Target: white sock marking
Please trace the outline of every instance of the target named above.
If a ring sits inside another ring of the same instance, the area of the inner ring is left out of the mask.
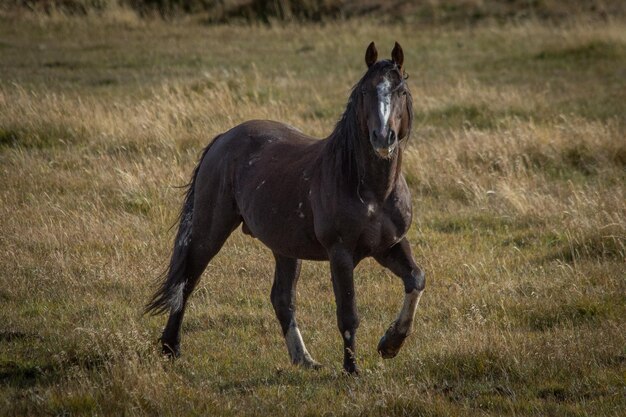
[[[312,358],[307,350],[305,346],[300,332],[296,324],[292,321],[290,325],[287,333],[285,336],[287,346],[289,354],[293,364],[302,364],[306,362],[310,363],[314,362]]]
[[[396,321],[396,328],[400,333],[408,335],[412,331],[413,327],[414,316],[421,296],[422,292],[415,289],[410,292],[411,293],[406,293],[403,306],[398,317]]]

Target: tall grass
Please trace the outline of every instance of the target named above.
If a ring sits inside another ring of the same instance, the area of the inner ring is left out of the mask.
[[[282,27],[180,26],[153,21],[102,22],[60,18],[33,20],[29,18],[0,24],[0,211],[0,415],[282,415],[619,415],[625,406],[626,306],[625,105],[626,31],[622,23],[568,22],[554,26],[530,22],[457,29],[421,28],[410,25],[379,26],[367,21]],[[160,357],[156,341],[164,320],[139,314],[169,253],[175,216],[183,197],[177,186],[186,183],[202,147],[215,135],[246,119],[267,118],[284,121],[320,138],[328,134],[344,107],[350,88],[362,73],[364,48],[373,38],[382,52],[398,39],[405,50],[417,121],[403,167],[414,197],[414,223],[408,235],[429,279],[413,334],[396,360],[382,361],[374,350],[378,339],[401,305],[402,284],[373,261],[363,261],[356,273],[357,298],[362,319],[357,354],[364,373],[358,380],[341,375],[341,352],[328,269],[324,263],[305,263],[299,285],[299,315],[304,337],[313,355],[327,366],[317,373],[291,367],[269,299],[272,273],[271,254],[260,243],[236,231],[209,267],[192,299],[183,329],[183,357],[172,364]]]
[[[447,0],[420,1],[416,0],[223,0],[6,0],[0,6],[0,11],[4,10],[58,16],[101,16],[109,17],[122,16],[126,19],[129,13],[142,17],[160,17],[168,20],[193,15],[198,16],[206,22],[232,23],[236,22],[259,23],[292,22],[325,22],[369,16],[389,22],[418,22],[422,24],[473,24],[486,21],[502,21],[536,19],[552,21],[561,21],[569,16],[584,15],[593,19],[612,19],[625,16],[626,8],[620,0],[572,0],[565,2],[549,1]]]

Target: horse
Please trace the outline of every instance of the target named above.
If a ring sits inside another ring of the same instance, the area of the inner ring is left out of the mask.
[[[219,251],[231,233],[242,224],[242,232],[258,239],[274,253],[275,270],[270,299],[282,330],[292,364],[308,368],[320,368],[320,364],[312,358],[303,341],[296,319],[296,288],[302,260],[329,261],[336,306],[337,323],[343,342],[343,370],[349,374],[358,374],[355,344],[356,331],[359,325],[353,278],[354,267],[366,257],[372,257],[403,281],[405,293],[401,311],[380,340],[377,349],[383,358],[394,358],[412,330],[416,309],[425,286],[425,273],[416,265],[406,235],[412,222],[412,205],[410,191],[401,170],[403,151],[410,135],[413,115],[412,100],[403,66],[404,52],[396,41],[390,59],[378,60],[378,52],[373,41],[366,49],[365,60],[367,71],[352,89],[345,111],[330,135],[324,139],[313,138],[286,124],[265,120],[247,121],[215,137],[203,151],[191,177],[179,216],[179,224],[169,265],[155,293],[144,309],[146,313],[157,314],[169,312],[169,318],[160,338],[163,354],[174,357],[180,356],[180,329],[188,299],[209,262]]]

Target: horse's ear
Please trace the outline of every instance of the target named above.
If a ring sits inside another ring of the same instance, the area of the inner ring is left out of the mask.
[[[397,43],[396,41],[393,49],[391,55],[393,62],[397,65],[399,69],[402,69],[404,58],[404,56],[402,48],[398,42]]]
[[[378,57],[378,53],[376,48],[374,42],[371,42],[368,47],[366,51],[365,57],[365,61],[368,68],[372,66],[372,65],[376,63]]]

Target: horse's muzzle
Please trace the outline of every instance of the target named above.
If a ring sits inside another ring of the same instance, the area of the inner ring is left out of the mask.
[[[375,148],[376,153],[381,157],[385,159],[386,159],[390,158],[393,154],[396,148],[396,144],[394,141],[394,143],[387,147]]]
[[[396,134],[393,129],[388,129],[387,134],[383,136],[374,130],[371,133],[370,137],[370,141],[374,149],[379,156],[385,159],[390,158],[393,154],[395,150],[397,145]]]

